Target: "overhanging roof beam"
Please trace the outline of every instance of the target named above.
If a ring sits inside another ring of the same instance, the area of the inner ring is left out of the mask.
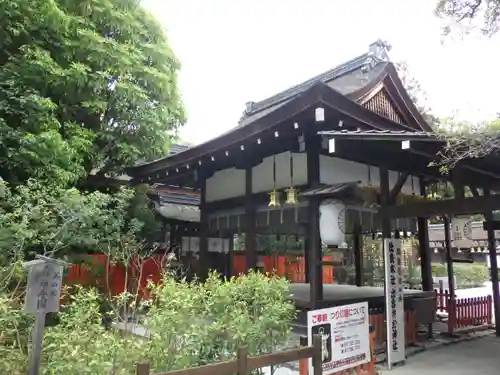
[[[385,208],[380,209],[379,214],[383,217],[394,219],[398,218],[415,217],[424,217],[444,215],[472,214],[476,214],[488,211],[500,209],[500,195],[491,195],[489,196],[483,196],[460,199],[438,200],[417,202],[404,205],[389,206]]]

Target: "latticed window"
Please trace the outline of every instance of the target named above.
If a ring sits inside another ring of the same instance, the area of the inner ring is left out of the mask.
[[[364,104],[364,107],[392,121],[400,124],[404,124],[404,122],[400,115],[396,111],[390,101],[385,92],[381,89],[374,97]]]

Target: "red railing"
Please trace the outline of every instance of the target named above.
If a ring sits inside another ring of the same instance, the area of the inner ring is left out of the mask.
[[[83,258],[81,263],[70,266],[64,280],[65,285],[93,285],[99,287],[112,296],[118,295],[126,290],[132,292],[136,291],[141,298],[149,298],[147,285],[149,280],[156,283],[160,282],[165,266],[165,257],[162,255],[156,255],[141,261],[137,260],[133,260],[127,269],[124,265],[108,261],[107,256],[100,254],[91,254]]]
[[[370,309],[369,322],[373,328],[375,333],[374,342],[375,348],[380,349],[384,347],[387,338],[386,329],[385,318],[385,314],[383,309],[375,309]],[[405,339],[406,345],[414,345],[417,340],[417,327],[415,313],[413,310],[406,310],[405,313]]]
[[[305,263],[305,258],[302,256],[290,256],[269,255],[265,256],[261,256],[260,259],[263,264],[264,272],[275,273],[281,277],[285,277],[292,282],[299,283],[305,283],[306,268]],[[235,276],[236,275],[246,272],[246,258],[244,254],[234,254],[234,260],[233,267]],[[333,284],[334,276],[333,266],[329,265],[323,265],[323,283],[328,284]],[[333,256],[324,256],[322,261],[329,262],[333,260]]]
[[[449,333],[453,333],[457,329],[463,329],[468,327],[487,326],[492,326],[492,298],[490,295],[486,296],[467,298],[453,298],[452,297],[448,290],[436,290],[437,312],[444,312],[448,314],[448,329]]]

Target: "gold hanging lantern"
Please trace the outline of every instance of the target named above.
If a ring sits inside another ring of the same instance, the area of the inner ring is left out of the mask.
[[[280,206],[280,202],[279,200],[280,196],[278,191],[276,189],[276,159],[274,154],[273,159],[273,178],[274,186],[273,190],[271,190],[269,194],[270,196],[270,200],[268,205],[269,207],[273,207],[275,208]]]
[[[268,205],[269,207],[273,207],[275,208],[280,206],[279,197],[279,192],[275,189],[274,189],[269,193],[270,197],[270,200]]]
[[[297,190],[298,189],[294,188],[294,172],[293,153],[294,152],[290,151],[290,174],[291,184],[290,188],[289,188],[285,190],[286,194],[286,199],[285,204],[288,205],[298,205]]]
[[[286,199],[285,204],[290,205],[297,205],[298,202],[297,197],[297,189],[293,188],[295,187],[291,187],[285,190],[286,194]]]

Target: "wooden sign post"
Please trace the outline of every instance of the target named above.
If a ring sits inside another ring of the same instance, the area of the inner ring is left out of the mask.
[[[66,262],[38,255],[35,260],[23,263],[23,266],[28,269],[28,279],[25,303],[25,310],[26,312],[35,314],[36,318],[34,330],[32,337],[32,349],[30,355],[30,360],[29,375],[39,375],[41,351],[42,351],[46,314],[52,312],[58,312],[59,308],[62,280],[64,267],[68,265]]]

